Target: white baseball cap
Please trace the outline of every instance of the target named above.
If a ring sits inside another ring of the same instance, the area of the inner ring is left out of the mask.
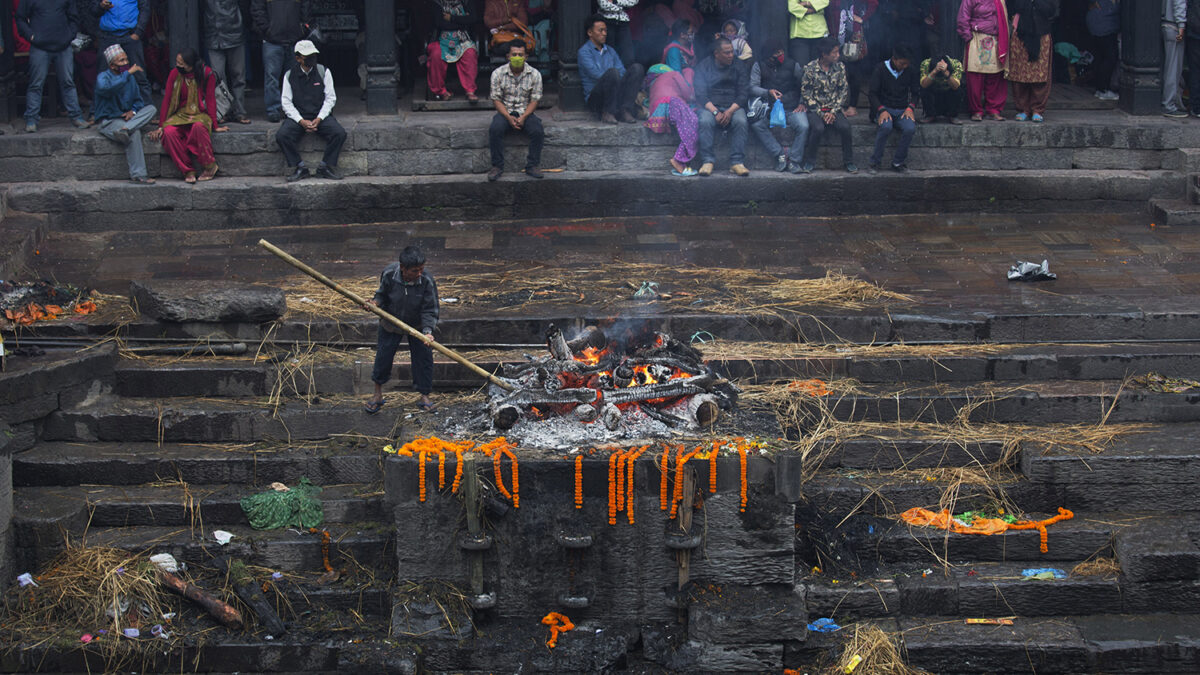
[[[306,56],[319,53],[319,51],[311,40],[300,40],[295,45],[294,52],[304,56]]]

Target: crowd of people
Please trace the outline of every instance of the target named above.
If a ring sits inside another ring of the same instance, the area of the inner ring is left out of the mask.
[[[821,139],[830,131],[840,140],[843,168],[857,173],[850,125],[866,92],[866,117],[878,129],[868,168],[881,169],[889,136],[900,135],[888,167],[903,172],[918,122],[961,124],[960,112],[973,121],[1002,120],[1011,96],[1016,121],[1043,122],[1055,73],[1055,59],[1071,55],[1053,36],[1064,0],[960,0],[955,25],[964,58],[952,58],[941,41],[942,0],[787,0],[787,42],[753,41],[746,20],[750,14],[745,0],[597,0],[576,55],[586,108],[607,125],[642,123],[654,133],[677,133],[680,142],[669,162],[671,173],[683,177],[713,174],[717,136],[729,136],[729,171],[745,177],[745,146],[752,137],[774,158],[777,171],[813,172]],[[219,171],[210,138],[233,124],[251,124],[245,101],[247,51],[251,34],[260,38],[265,120],[280,125],[275,137],[289,168],[288,182],[317,177],[340,180],[336,163],[347,133],[331,114],[337,99],[331,70],[322,65],[310,22],[311,0],[202,0],[203,50],[165,51],[164,0],[15,0],[15,28],[28,55],[25,130],[37,133],[47,75],[53,66],[62,104],[74,127],[91,128],[126,148],[131,181],[149,184],[141,144],[143,130],[161,141],[186,182],[210,181]],[[498,180],[504,172],[504,135],[521,132],[531,139],[524,173],[538,179],[545,129],[536,111],[543,94],[543,74],[551,49],[552,0],[429,0],[434,10],[423,54],[430,97],[448,101],[447,81],[452,65],[468,102],[476,102],[480,51],[500,62],[491,72],[488,96],[495,111],[489,131],[492,160],[488,180]],[[1162,0],[1163,115],[1187,118],[1182,83],[1186,61],[1191,91],[1200,91],[1200,0]],[[1121,0],[1085,0],[1091,78],[1097,98],[1113,99],[1120,30]],[[311,169],[296,150],[300,139],[309,132],[323,139],[326,149],[321,163]],[[90,41],[98,54],[89,67],[79,43]],[[1188,96],[1193,115],[1200,117],[1200,96]],[[553,36],[565,47],[577,44],[572,37]],[[77,90],[85,92],[91,108],[87,113]]]

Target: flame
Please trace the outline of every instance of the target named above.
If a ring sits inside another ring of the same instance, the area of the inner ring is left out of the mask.
[[[608,349],[599,349],[589,346],[583,350],[581,354],[574,355],[575,360],[590,365],[598,365],[602,357],[608,353]]]
[[[659,381],[652,376],[649,371],[649,367],[644,365],[640,365],[633,368],[634,373],[634,377],[629,386],[638,386],[658,383]]]

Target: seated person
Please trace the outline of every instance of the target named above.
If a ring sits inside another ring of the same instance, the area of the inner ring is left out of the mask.
[[[515,34],[524,34],[529,28],[529,19],[525,0],[485,0],[484,23],[493,36],[502,31]],[[490,50],[494,55],[507,57],[508,51],[508,42],[496,43],[494,36]]]
[[[869,167],[873,171],[879,168],[887,139],[895,128],[902,134],[894,152],[891,169],[898,172],[906,171],[905,160],[916,129],[914,110],[919,94],[919,82],[915,69],[911,67],[911,48],[904,44],[899,44],[893,50],[891,58],[877,65],[872,75],[868,89],[870,104],[877,123],[876,140]]]
[[[473,102],[479,100],[476,91],[476,79],[478,72],[478,53],[476,44],[471,38],[469,31],[478,19],[468,0],[436,0],[443,11],[435,17],[436,30],[433,38],[427,46],[427,83],[429,92],[438,100],[448,101],[453,97],[444,85],[449,64],[456,63],[460,83],[466,93],[467,100]]]
[[[488,181],[495,181],[502,175],[504,167],[503,136],[511,129],[529,136],[530,144],[524,173],[538,180],[544,176],[539,166],[544,140],[544,130],[541,120],[534,113],[543,94],[543,84],[540,72],[526,63],[526,47],[523,41],[515,40],[508,44],[508,65],[496,68],[491,75],[491,98],[497,111],[489,129],[489,144],[492,167],[488,174]]]
[[[686,68],[693,68],[695,64],[694,39],[695,34],[691,24],[683,20],[678,20],[671,26],[671,36],[672,40],[664,49],[661,62],[673,70],[680,71]]]
[[[635,123],[636,97],[642,86],[645,72],[641,64],[632,64],[626,69],[615,49],[607,45],[607,22],[601,15],[592,15],[588,20],[586,31],[588,39],[578,50],[577,57],[585,99],[590,110],[601,115],[600,119],[606,123],[616,124],[619,120],[628,123]]]
[[[735,19],[728,19],[722,25],[722,32],[714,37],[724,37],[729,40],[733,46],[736,58],[742,61],[749,61],[753,59],[753,52],[748,41],[748,33],[744,23]]]
[[[750,97],[762,99],[768,106],[765,112],[756,116],[749,127],[769,154],[777,159],[777,172],[791,169],[794,174],[801,172],[808,133],[807,110],[800,96],[800,86],[803,76],[803,67],[787,56],[782,45],[777,42],[765,46],[769,56],[764,62],[756,62],[752,67],[749,80]],[[771,108],[775,101],[780,101],[787,112],[787,126],[795,133],[789,153],[785,154],[783,147],[775,137],[769,125]]]
[[[697,155],[698,121],[696,113],[689,105],[694,96],[693,70],[689,68],[677,72],[662,64],[652,67],[647,79],[651,114],[643,126],[655,133],[668,133],[673,125],[681,141],[670,161],[673,175],[683,177],[696,176],[697,171],[686,165]]]
[[[812,173],[820,141],[829,126],[841,137],[843,164],[848,173],[857,173],[858,169],[853,160],[852,131],[843,111],[849,94],[845,68],[840,61],[840,46],[837,38],[829,36],[817,41],[818,58],[807,64],[804,68],[801,86],[801,97],[808,111],[809,125],[808,145],[801,171],[805,173]]]
[[[146,135],[152,140],[162,139],[164,147],[187,183],[211,180],[219,169],[213,150],[211,133],[227,131],[226,127],[216,127],[216,99],[215,95],[216,77],[192,48],[186,48],[176,55],[176,66],[168,75],[160,117],[160,128]],[[191,158],[194,154],[202,170],[199,178]]]
[[[960,106],[960,88],[964,75],[963,67],[961,62],[946,55],[935,58],[925,59],[920,66],[920,80],[922,105],[924,116],[922,123],[932,123],[943,117],[948,123],[956,125],[962,123],[957,118]]]
[[[135,64],[130,65],[128,57],[119,44],[112,44],[105,51],[108,68],[97,76],[93,112],[99,133],[125,147],[125,153],[131,182],[137,184],[154,184],[155,180],[147,176],[141,129],[153,120],[157,112],[155,106],[145,104],[141,98],[141,92],[135,77],[136,73],[141,72],[141,67]]]
[[[295,44],[294,53],[296,62],[283,78],[281,103],[285,118],[276,134],[276,140],[290,168],[295,169],[286,181],[293,182],[307,178],[311,173],[296,148],[300,138],[306,133],[315,133],[326,141],[324,155],[316,170],[316,176],[339,181],[343,178],[336,170],[341,148],[348,134],[332,114],[337,99],[331,71],[317,63],[319,52],[310,40],[301,40]]]
[[[731,150],[731,172],[739,176],[749,176],[749,171],[744,165],[745,146],[748,133],[748,121],[741,103],[747,101],[749,91],[747,69],[736,62],[733,45],[727,38],[721,37],[715,41],[712,55],[706,58],[697,66],[694,77],[695,99],[698,105],[699,131],[699,152],[702,164],[699,174],[703,176],[711,175],[715,164],[714,137],[718,130],[730,132]]]
[[[534,34],[536,42],[535,52],[531,55],[537,62],[546,62],[550,60],[550,44],[553,14],[553,0],[527,0],[527,10],[531,23],[530,28]]]

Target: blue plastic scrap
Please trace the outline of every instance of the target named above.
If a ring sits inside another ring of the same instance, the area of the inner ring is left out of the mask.
[[[1063,579],[1067,578],[1067,574],[1063,570],[1055,568],[1030,568],[1022,570],[1022,577],[1025,579]]]
[[[807,629],[810,631],[823,633],[834,632],[842,628],[830,618],[820,618],[807,625]]]

